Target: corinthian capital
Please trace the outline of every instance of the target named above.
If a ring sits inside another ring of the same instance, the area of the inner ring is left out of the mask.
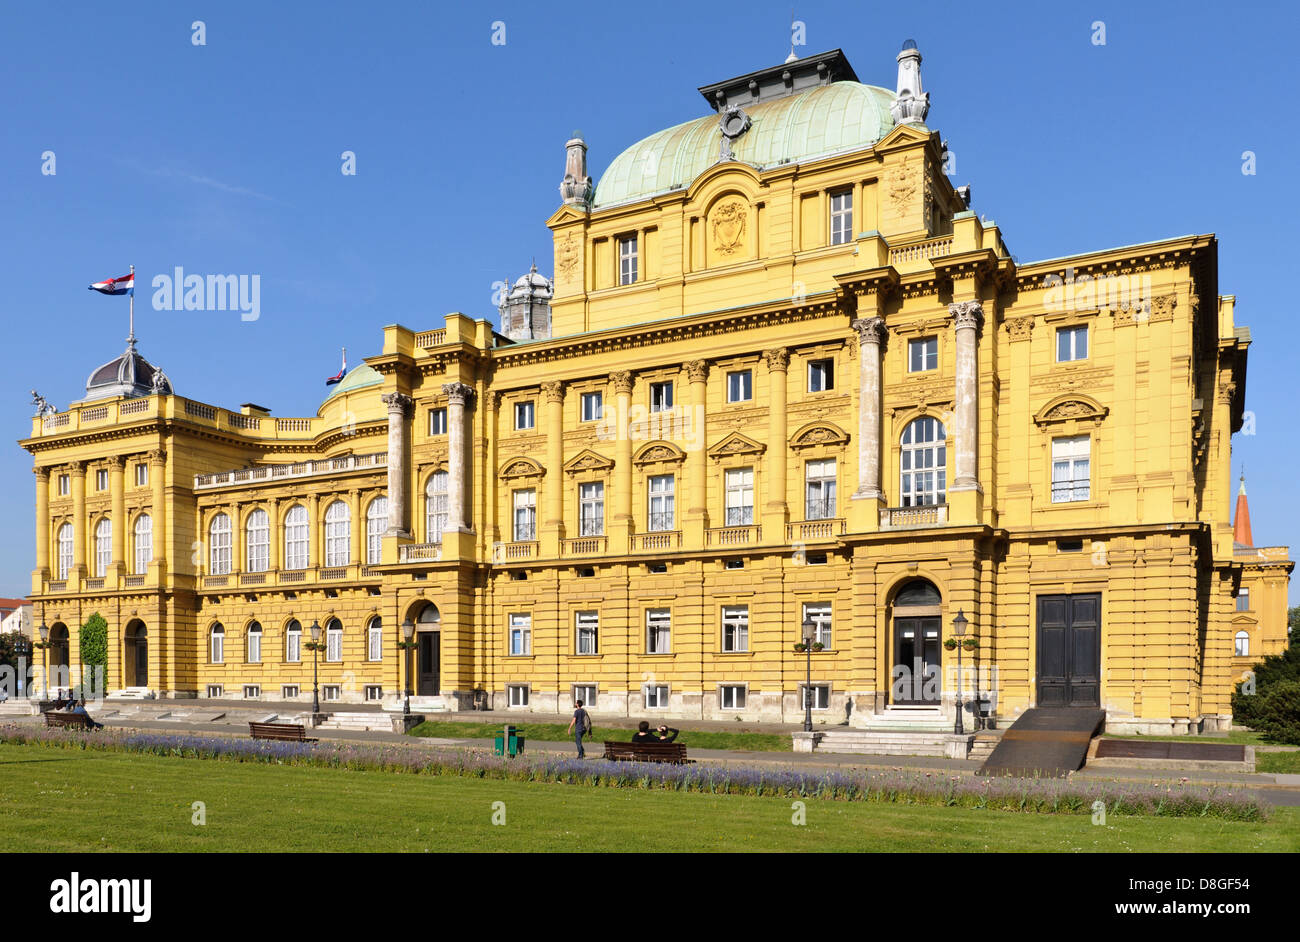
[[[850,324],[856,332],[860,346],[870,344],[879,346],[882,352],[887,346],[888,331],[883,318],[877,317],[856,319]]]
[[[788,348],[778,348],[764,351],[763,355],[768,371],[785,371],[788,369],[790,354]]]
[[[413,406],[414,400],[409,396],[395,392],[382,395],[381,400],[388,408],[390,415],[398,415],[405,416]]]
[[[471,400],[474,394],[474,389],[467,384],[459,382],[443,384],[442,389],[443,393],[447,395],[450,403],[463,406],[468,404]]]
[[[983,326],[984,316],[981,303],[977,301],[954,302],[948,305],[950,315],[954,317],[954,323],[955,329],[960,330],[969,328],[978,330]]]
[[[35,466],[33,471],[37,478],[42,481],[48,481],[51,471],[50,467]]]
[[[541,385],[545,400],[550,403],[557,403],[562,401],[564,396],[564,390],[563,385],[560,381],[544,382]]]
[[[688,373],[689,381],[693,383],[706,381],[708,374],[708,360],[700,360],[686,361],[685,366]]]
[[[610,374],[609,381],[614,385],[616,393],[631,393],[633,384],[633,374],[629,371],[618,371]]]

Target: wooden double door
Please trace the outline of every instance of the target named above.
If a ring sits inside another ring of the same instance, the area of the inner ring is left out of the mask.
[[[1100,593],[1068,595],[1040,595],[1037,600],[1037,707],[1100,707]]]
[[[938,616],[894,617],[894,663],[891,678],[891,702],[900,705],[938,705],[942,693],[940,620]]]

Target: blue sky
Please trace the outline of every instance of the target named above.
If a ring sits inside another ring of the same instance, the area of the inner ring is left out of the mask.
[[[62,409],[82,394],[88,373],[124,348],[127,302],[86,291],[86,284],[137,268],[139,349],[166,371],[182,395],[229,407],[253,400],[281,415],[313,415],[344,345],[353,364],[378,350],[384,323],[431,329],[451,310],[494,319],[493,282],[523,273],[533,258],[550,275],[552,247],[544,221],[557,205],[566,138],[579,127],[587,138],[592,176],[643,135],[705,113],[696,87],[782,61],[790,48],[790,2],[715,5],[661,1],[650,8],[602,4],[497,3],[450,9],[423,3],[6,4],[0,14],[7,52],[0,60],[0,242],[10,275],[7,320],[11,363],[0,378],[0,423],[11,442],[28,434],[33,386]],[[892,88],[901,42],[916,39],[932,104],[927,124],[940,130],[956,155],[954,183],[973,185],[974,209],[996,221],[1021,262],[1195,232],[1216,232],[1220,239],[1220,291],[1238,296],[1238,320],[1253,330],[1247,400],[1258,434],[1234,437],[1234,471],[1246,462],[1257,544],[1300,543],[1300,505],[1287,490],[1295,449],[1289,425],[1297,334],[1290,229],[1282,212],[1300,148],[1292,107],[1300,90],[1292,51],[1298,15],[1276,6],[1090,3],[930,4],[799,3],[793,16],[807,25],[805,53],[843,47],[862,81]],[[229,312],[155,312],[149,305],[148,278],[179,266],[190,272],[260,274],[262,314],[254,323]],[[31,457],[13,444],[0,464],[0,513],[10,537],[0,545],[0,594],[24,595],[33,561]],[[339,172],[344,150],[356,153],[356,176]],[[191,43],[194,20],[205,23],[206,46]],[[56,174],[41,174],[43,152],[54,151]],[[1246,150],[1256,154],[1256,175],[1241,173]],[[505,22],[505,45],[493,45],[493,21]],[[1104,21],[1106,45],[1093,44],[1095,21]]]

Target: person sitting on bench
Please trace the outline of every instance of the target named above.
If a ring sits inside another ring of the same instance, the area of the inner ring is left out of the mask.
[[[84,699],[76,702],[74,706],[69,710],[72,714],[86,717],[92,729],[100,729],[104,725],[93,720],[88,713],[85,707]]]
[[[655,731],[650,730],[648,721],[641,721],[638,726],[638,732],[633,735],[631,742],[648,744],[673,742],[679,734],[679,730],[662,725]]]

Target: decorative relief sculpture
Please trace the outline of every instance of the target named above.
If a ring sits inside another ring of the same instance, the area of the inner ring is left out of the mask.
[[[721,203],[715,207],[712,218],[712,234],[716,251],[724,255],[733,255],[744,249],[747,214],[747,207],[745,203],[733,199]]]

